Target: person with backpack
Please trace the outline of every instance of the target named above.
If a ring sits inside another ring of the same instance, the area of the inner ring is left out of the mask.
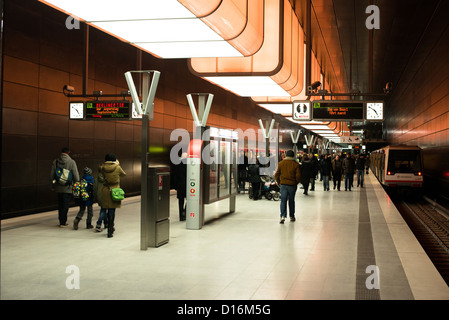
[[[84,174],[80,182],[76,182],[73,186],[73,193],[76,200],[80,208],[78,213],[74,220],[73,225],[74,230],[78,230],[78,225],[83,216],[87,207],[87,212],[86,229],[92,229],[93,205],[93,191],[94,179],[92,175],[92,170],[86,166],[84,169]]]
[[[58,211],[59,227],[63,228],[68,226],[67,221],[67,215],[69,208],[72,195],[72,184],[77,181],[79,181],[79,175],[76,163],[70,156],[70,149],[64,146],[61,151],[59,158],[55,159],[52,163],[50,174],[50,180],[52,185],[51,189],[57,193],[58,203]]]

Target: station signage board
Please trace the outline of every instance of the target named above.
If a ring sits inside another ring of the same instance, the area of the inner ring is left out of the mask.
[[[360,137],[358,136],[341,136],[340,139],[340,143],[349,144],[360,144],[362,142]]]
[[[124,100],[118,101],[92,101],[86,102],[86,119],[97,119],[120,120],[129,120],[131,116],[131,105],[130,101]]]
[[[365,103],[357,101],[330,101],[325,100],[321,101],[312,101],[312,116],[313,120],[320,121],[364,121],[364,113]]]
[[[127,100],[111,101],[102,101],[99,100],[95,101],[87,101],[69,102],[69,118],[72,120],[90,120],[94,119],[105,120],[129,120],[132,115],[131,102]]]

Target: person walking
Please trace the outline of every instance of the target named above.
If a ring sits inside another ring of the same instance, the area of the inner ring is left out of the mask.
[[[72,196],[72,186],[73,182],[79,181],[79,175],[76,163],[70,156],[70,151],[68,147],[61,148],[61,153],[59,157],[52,162],[50,173],[51,189],[57,193],[58,205],[58,211],[59,227],[63,228],[68,226],[67,221],[67,214],[69,209],[70,203]],[[64,169],[71,177],[71,181],[63,182],[58,175],[58,172],[62,172]]]
[[[248,180],[251,184],[252,194],[250,194],[253,200],[257,200],[261,197],[261,193],[262,181],[260,177],[260,167],[257,159],[254,158],[255,162],[248,165]]]
[[[93,191],[94,179],[92,175],[92,169],[85,167],[83,170],[84,174],[82,178],[80,183],[85,186],[85,190],[80,190],[80,194],[77,200],[80,208],[78,213],[74,220],[73,225],[74,230],[78,230],[78,225],[82,218],[87,207],[86,229],[92,229],[93,205],[94,201],[93,200]]]
[[[296,220],[295,215],[295,196],[297,188],[297,184],[301,182],[301,173],[299,164],[294,158],[294,153],[291,149],[286,152],[286,157],[279,163],[275,172],[275,179],[279,186],[280,185],[281,198],[280,209],[281,213],[280,216],[280,223],[283,224],[287,216],[287,203],[288,201],[290,220],[292,222]]]
[[[327,154],[326,154],[322,160],[320,162],[320,167],[321,177],[323,181],[323,183],[324,191],[329,191],[329,181],[331,176],[332,170],[332,164],[330,159]]]
[[[308,195],[308,191],[309,185],[311,178],[313,175],[313,170],[311,161],[306,153],[303,157],[302,162],[300,168],[300,181],[303,186],[304,191],[303,194]]]
[[[116,209],[121,207],[121,201],[113,201],[111,193],[111,189],[120,187],[120,177],[126,176],[126,174],[121,167],[117,159],[115,154],[111,153],[105,156],[105,162],[99,166],[99,175],[102,175],[102,185],[99,191],[101,193],[100,202],[99,204],[101,208],[100,213],[100,217],[106,215],[107,219],[108,231],[107,237],[109,238],[113,237],[113,233],[115,230],[114,226],[115,216]],[[97,232],[99,227],[97,224]]]
[[[311,186],[310,191],[315,191],[315,181],[317,177],[319,170],[319,162],[317,156],[312,153],[309,154],[311,165],[312,170],[312,174],[310,178],[310,184]]]
[[[350,154],[347,154],[346,158],[343,161],[342,166],[345,179],[345,191],[349,190],[350,191],[353,184],[353,180],[355,171],[355,162],[353,158],[352,158]]]
[[[365,174],[367,175],[369,174],[370,162],[370,157],[368,153],[365,158],[365,171],[366,169]]]
[[[186,206],[185,202],[186,196],[186,190],[187,168],[187,153],[182,153],[180,160],[180,163],[175,166],[174,171],[175,184],[176,186],[178,203],[179,213],[179,217],[180,221],[186,221]]]
[[[364,181],[365,165],[365,159],[363,154],[360,154],[357,159],[356,161],[357,179],[357,187],[359,187],[359,186],[363,188]]]
[[[339,192],[340,191],[341,185],[342,174],[343,174],[342,162],[339,155],[336,155],[335,159],[332,160],[332,165],[333,185],[333,189],[335,190],[336,186]]]

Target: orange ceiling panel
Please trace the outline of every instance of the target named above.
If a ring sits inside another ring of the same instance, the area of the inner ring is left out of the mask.
[[[189,66],[193,73],[199,76],[237,76],[244,75],[248,76],[257,75],[271,75],[276,73],[280,67],[281,47],[281,39],[280,35],[282,27],[281,14],[281,0],[264,0],[264,28],[263,43],[259,50],[254,55],[247,57],[217,58],[213,57],[209,58],[192,58],[188,60]]]
[[[265,0],[263,16],[264,18],[264,28],[263,43],[260,49],[253,55],[248,57],[210,58],[193,58],[189,59],[189,66],[192,72],[198,76],[203,77],[238,76],[265,76],[269,77],[288,94],[296,96],[301,92],[304,84],[303,78],[304,70],[304,53],[303,49],[304,39],[304,33],[292,8],[288,0]]]
[[[264,0],[224,0],[220,1],[196,0],[177,0],[182,4],[225,40],[227,41],[245,56],[251,55],[259,50],[263,42],[263,6]]]

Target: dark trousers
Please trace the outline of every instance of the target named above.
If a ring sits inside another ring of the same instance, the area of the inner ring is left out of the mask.
[[[81,220],[84,214],[86,208],[87,206],[87,218],[86,223],[87,225],[91,225],[92,220],[93,216],[93,207],[92,205],[86,206],[86,204],[81,202],[79,211],[76,217],[79,220]]]
[[[251,182],[252,190],[252,196],[253,200],[258,200],[260,198],[261,192],[261,182]]]
[[[333,177],[333,182],[334,190],[337,185],[338,190],[340,190],[341,184],[341,173],[335,173]]]
[[[303,193],[306,195],[308,194],[309,182],[310,181],[307,181],[302,183],[304,191]]]
[[[69,208],[70,202],[72,195],[73,194],[67,193],[58,193],[58,216],[60,224],[61,225],[66,225],[67,221],[67,215]]]
[[[344,174],[345,182],[345,190],[349,189],[350,192],[351,190],[351,188],[353,184],[353,180],[354,174],[352,173],[346,173]]]
[[[179,217],[180,221],[184,221],[186,218],[186,213],[185,198],[183,197],[181,197],[179,198],[178,199]]]

